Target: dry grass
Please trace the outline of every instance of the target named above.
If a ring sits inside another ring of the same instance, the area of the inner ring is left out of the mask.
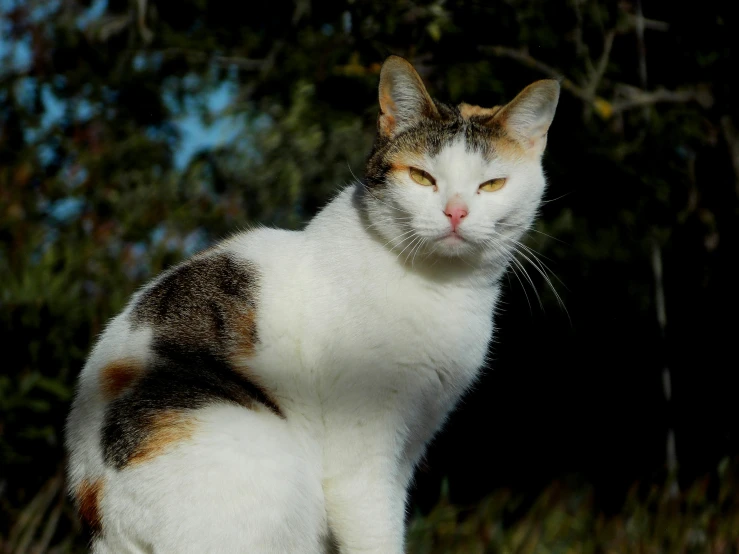
[[[605,516],[594,503],[594,490],[589,487],[572,487],[556,481],[546,488],[529,508],[522,510],[522,498],[507,490],[497,491],[475,506],[464,507],[452,505],[444,497],[428,516],[414,518],[408,532],[408,554],[704,554],[739,554],[739,460],[733,464],[723,462],[714,476],[700,479],[678,493],[668,485],[634,485],[629,492],[620,513]],[[7,537],[0,537],[0,551],[4,554],[73,554],[86,551],[85,539],[64,490],[62,472],[49,479],[25,507],[10,515],[13,522]]]

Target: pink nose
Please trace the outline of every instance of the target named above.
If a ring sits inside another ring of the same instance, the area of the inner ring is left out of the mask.
[[[462,203],[456,202],[449,202],[444,211],[446,215],[450,220],[452,226],[452,230],[456,230],[456,229],[460,224],[461,220],[468,215],[468,210],[466,205]]]

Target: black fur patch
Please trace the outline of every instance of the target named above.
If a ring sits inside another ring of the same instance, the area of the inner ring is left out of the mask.
[[[257,401],[282,417],[281,411],[262,389],[241,374],[234,371],[228,362],[211,351],[191,346],[183,348],[182,344],[165,339],[156,339],[154,346],[155,355],[154,361],[132,391],[113,401],[108,407],[102,433],[103,449],[105,461],[119,469],[124,468],[150,433],[152,424],[159,414],[171,411],[195,410],[215,401],[226,401],[252,408]]]
[[[125,467],[151,434],[157,418],[167,413],[178,413],[199,408],[213,402],[230,402],[252,409],[258,402],[280,417],[284,417],[279,407],[266,391],[242,372],[234,369],[232,362],[233,352],[253,346],[258,340],[256,329],[251,325],[244,326],[243,320],[253,321],[258,274],[255,268],[247,263],[238,261],[226,254],[215,254],[188,261],[167,272],[140,296],[132,313],[133,326],[147,324],[153,327],[152,359],[135,385],[109,404],[102,429],[102,444],[105,461],[118,469]]]
[[[152,286],[141,295],[132,313],[133,323],[145,323],[155,326],[158,332],[173,331],[180,339],[183,335],[189,339],[206,340],[214,347],[219,347],[223,333],[227,331],[227,319],[237,304],[244,309],[255,309],[254,290],[258,283],[256,268],[245,262],[237,261],[227,254],[217,254],[187,261],[168,271]]]

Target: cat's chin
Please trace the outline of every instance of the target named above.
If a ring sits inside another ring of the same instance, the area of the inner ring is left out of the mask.
[[[437,238],[435,250],[439,256],[456,257],[472,253],[477,250],[472,242],[457,233],[453,232],[438,239]]]

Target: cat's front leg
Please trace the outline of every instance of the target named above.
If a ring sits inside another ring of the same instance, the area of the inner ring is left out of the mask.
[[[323,484],[329,527],[342,554],[400,554],[404,553],[405,529],[406,471],[402,468],[397,456],[389,445],[378,444],[377,437],[369,433],[355,432],[352,448],[337,449],[327,462],[325,478]]]
[[[340,554],[400,554],[404,553],[405,511],[406,489],[401,477],[405,472],[396,467],[390,456],[369,453],[360,463],[348,465],[344,471],[334,474],[324,480],[324,490],[329,526],[339,548]]]

